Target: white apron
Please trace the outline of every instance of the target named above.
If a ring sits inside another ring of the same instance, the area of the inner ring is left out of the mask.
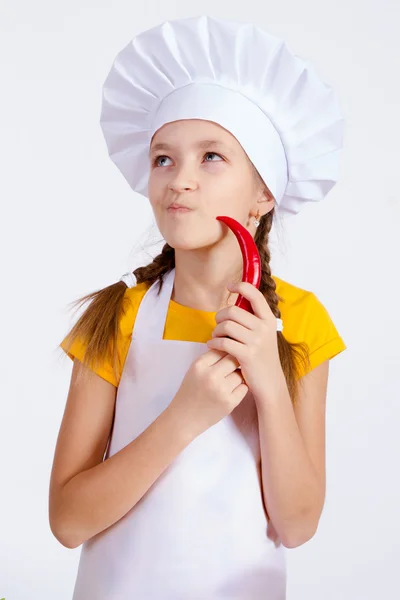
[[[267,520],[262,497],[260,471],[258,465],[260,450],[255,406],[253,396],[249,393],[234,411],[192,441],[172,462],[135,506],[115,524],[85,542],[82,547],[73,600],[283,600],[286,596],[286,570],[285,547],[267,536]],[[114,424],[106,457],[113,455],[142,433],[170,404],[192,362],[209,349],[205,343],[163,339],[167,314],[172,293],[175,273],[174,269],[165,276],[161,294],[157,295],[158,281],[150,287],[141,301],[135,322],[130,345],[117,393]],[[136,469],[132,463],[132,477]]]

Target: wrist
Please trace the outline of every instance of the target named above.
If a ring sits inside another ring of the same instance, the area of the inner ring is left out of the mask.
[[[273,402],[277,400],[281,397],[282,393],[287,393],[287,385],[285,376],[283,371],[281,367],[279,367],[274,375],[268,382],[263,389],[254,394],[254,398],[256,405],[260,405],[261,408],[263,404]]]
[[[200,431],[196,431],[193,422],[186,413],[182,409],[180,405],[175,403],[172,401],[164,412],[164,417],[169,423],[171,434],[175,436],[182,441],[182,443],[186,445],[192,442],[200,433]]]

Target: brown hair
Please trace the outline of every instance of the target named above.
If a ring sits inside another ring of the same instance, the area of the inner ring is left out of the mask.
[[[91,302],[67,335],[68,349],[77,338],[85,341],[85,352],[82,362],[90,368],[95,369],[106,359],[111,362],[116,380],[119,381],[121,370],[117,348],[117,340],[119,321],[126,308],[126,285],[122,280],[104,288],[86,295],[73,302],[74,305],[82,306],[87,300]],[[284,301],[276,292],[276,284],[271,274],[270,259],[269,236],[276,207],[262,217],[254,238],[261,258],[262,274],[259,288],[275,317],[281,318],[278,301]],[[298,400],[300,365],[306,370],[309,366],[309,350],[306,342],[290,343],[279,330],[277,336],[279,357],[286,381],[291,400],[293,404]],[[175,249],[165,243],[160,254],[156,256],[150,264],[136,268],[133,272],[138,284],[144,282],[151,285],[158,280],[158,295],[162,288],[164,276],[175,267]]]

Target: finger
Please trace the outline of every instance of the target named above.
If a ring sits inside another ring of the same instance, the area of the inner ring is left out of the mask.
[[[228,337],[244,344],[249,344],[251,340],[252,334],[250,330],[238,323],[231,320],[227,320],[222,322],[213,330],[212,335],[212,339],[220,337]]]
[[[213,366],[214,369],[217,369],[220,374],[226,376],[239,370],[240,374],[240,366],[239,362],[235,357],[228,353],[226,353],[224,357]]]
[[[222,373],[226,375],[234,371],[240,366],[236,358],[231,355],[225,351],[214,349],[210,349],[203,354],[200,358],[206,366],[211,366],[220,368]]]
[[[241,385],[247,385],[245,380],[243,376],[242,375],[240,370],[236,370],[231,373],[227,375],[226,379],[230,381],[234,387],[235,388]]]
[[[226,352],[232,356],[241,364],[241,359],[243,355],[243,351],[246,347],[245,345],[230,338],[226,337],[217,337],[212,339],[207,342],[207,346],[210,348],[221,351]]]
[[[210,349],[203,354],[200,358],[206,366],[218,368],[221,373],[226,376],[231,373],[240,368],[240,364],[238,360],[233,356],[226,352],[214,349]]]
[[[210,349],[200,356],[200,360],[206,365],[204,366],[211,366],[217,363],[227,356],[227,352],[212,348]]]
[[[217,324],[218,324],[226,320],[231,320],[236,322],[250,330],[257,328],[258,317],[240,307],[235,305],[231,305],[222,309],[216,313],[215,319]]]
[[[233,292],[241,294],[245,298],[250,302],[254,315],[260,319],[267,320],[272,312],[265,298],[258,288],[248,282],[239,282],[228,286],[228,289]],[[242,312],[248,312],[247,310]]]

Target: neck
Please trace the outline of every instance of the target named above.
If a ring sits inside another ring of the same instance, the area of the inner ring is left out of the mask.
[[[175,273],[174,286],[171,298],[179,304],[199,310],[210,312],[218,312],[221,308],[235,304],[238,294],[229,292],[227,285],[232,282],[241,281],[243,267],[240,249],[231,262],[226,262],[226,255],[219,261],[210,255],[200,254],[198,250],[188,251],[175,250]]]

